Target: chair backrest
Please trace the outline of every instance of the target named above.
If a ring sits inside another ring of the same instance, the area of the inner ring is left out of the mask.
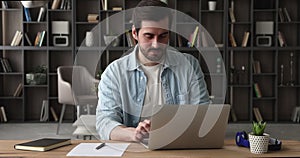
[[[95,83],[97,81],[88,71],[85,67],[81,66],[61,66],[57,68],[58,78],[58,94],[59,102],[61,103],[74,104],[76,103],[76,96],[83,95],[87,95],[96,96],[95,88],[96,90]]]

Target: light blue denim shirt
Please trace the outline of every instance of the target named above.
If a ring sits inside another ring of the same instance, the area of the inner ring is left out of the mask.
[[[121,58],[116,60],[109,65],[103,73],[98,87],[99,89],[98,95],[99,99],[96,114],[96,127],[101,139],[110,139],[110,133],[116,126],[123,125],[130,127],[136,127],[140,121],[140,117],[143,107],[147,83],[147,78],[141,68],[140,62],[137,59],[137,53],[138,47],[136,46],[133,51],[133,52]],[[209,97],[203,73],[201,70],[198,60],[191,55],[182,53],[172,49],[168,48],[161,76],[162,87],[166,104],[209,104]]]

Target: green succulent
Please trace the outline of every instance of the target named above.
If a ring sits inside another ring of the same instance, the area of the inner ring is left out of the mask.
[[[264,132],[266,126],[266,122],[261,122],[263,121],[257,122],[254,121],[253,124],[253,134],[258,136],[262,136]]]

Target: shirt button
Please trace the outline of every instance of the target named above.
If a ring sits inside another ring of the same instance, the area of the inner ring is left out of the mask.
[[[142,101],[140,100],[142,99],[137,99],[138,102]]]
[[[143,77],[140,77],[140,80],[143,80]]]

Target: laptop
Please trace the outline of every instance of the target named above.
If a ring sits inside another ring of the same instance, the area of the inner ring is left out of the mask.
[[[206,105],[158,105],[153,108],[153,114],[151,118],[151,126],[149,134],[149,138],[144,138],[141,142],[145,147],[151,150],[160,149],[201,149],[218,148],[222,148],[224,144],[225,131],[227,126],[230,109],[230,105],[226,104],[210,104]]]

